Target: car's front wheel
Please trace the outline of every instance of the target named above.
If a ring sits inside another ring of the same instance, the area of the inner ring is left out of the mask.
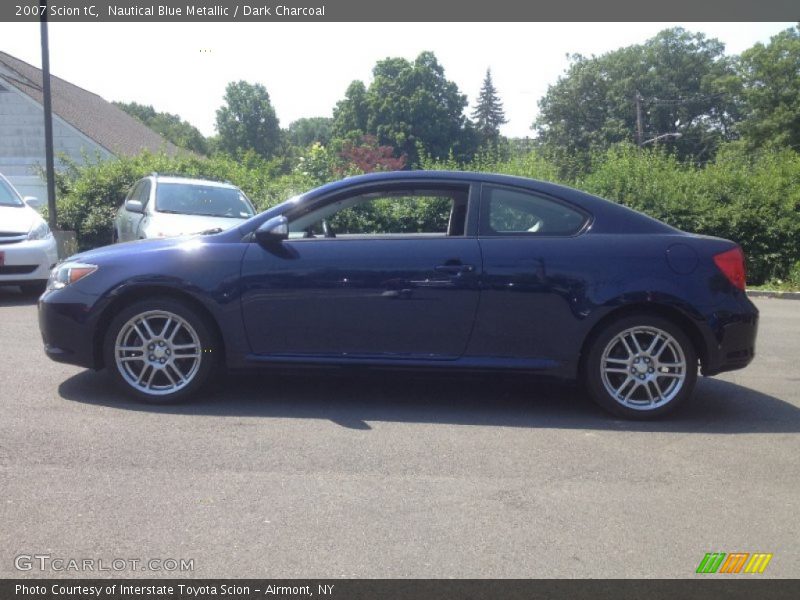
[[[697,354],[691,341],[682,329],[669,320],[653,315],[642,314],[625,317],[609,324],[594,339],[584,364],[584,381],[590,394],[595,401],[610,412],[626,418],[645,419],[657,417],[673,410],[691,395],[697,376]]]
[[[216,342],[207,321],[194,310],[182,303],[169,297],[133,303],[125,308],[111,321],[105,337],[104,350],[105,364],[121,387],[138,398],[147,402],[164,404],[188,399],[200,389],[214,371],[217,359]]]

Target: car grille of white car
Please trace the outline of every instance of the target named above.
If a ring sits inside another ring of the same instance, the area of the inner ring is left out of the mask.
[[[5,265],[0,267],[0,275],[25,275],[31,273],[37,269],[38,265]]]

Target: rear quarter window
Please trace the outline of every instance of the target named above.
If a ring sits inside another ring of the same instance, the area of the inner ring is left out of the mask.
[[[579,232],[588,219],[588,215],[582,211],[545,196],[522,190],[485,185],[482,197],[480,221],[480,234],[485,236],[524,235],[570,236]]]

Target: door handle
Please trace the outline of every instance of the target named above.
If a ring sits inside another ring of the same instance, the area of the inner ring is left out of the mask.
[[[442,273],[453,274],[466,273],[474,271],[474,266],[466,264],[446,264],[442,265],[435,266],[435,271]]]

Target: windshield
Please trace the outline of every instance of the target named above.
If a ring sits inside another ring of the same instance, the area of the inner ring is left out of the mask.
[[[247,219],[253,216],[254,212],[250,202],[240,190],[233,188],[177,183],[158,183],[156,198],[156,210],[160,212],[193,215]]]
[[[9,185],[2,179],[0,179],[0,206],[7,206],[20,207],[25,205]]]

